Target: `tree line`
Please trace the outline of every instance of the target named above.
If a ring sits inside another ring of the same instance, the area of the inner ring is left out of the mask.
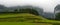
[[[39,15],[38,9],[41,11],[39,12],[43,12],[43,9],[41,8],[28,5],[24,6],[19,6],[7,7],[3,5],[0,5],[0,10],[1,8],[0,12],[0,14],[2,10],[3,12],[1,13],[28,13],[36,15]]]

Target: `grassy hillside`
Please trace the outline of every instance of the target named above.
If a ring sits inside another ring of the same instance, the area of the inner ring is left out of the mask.
[[[3,20],[1,21],[6,20],[12,20],[10,21],[14,20],[13,21],[21,20],[24,21],[22,20],[28,21],[32,21],[30,22],[35,21],[39,21],[40,22],[41,21],[42,23],[42,20],[47,20],[41,16],[37,16],[32,14],[24,13],[20,14],[22,13],[9,13],[7,14],[0,14],[0,20]]]
[[[0,14],[0,25],[54,25],[52,24],[56,25],[59,24],[60,25],[60,21],[50,20],[46,19],[41,16],[37,16],[32,14],[26,13],[6,13],[4,14]]]

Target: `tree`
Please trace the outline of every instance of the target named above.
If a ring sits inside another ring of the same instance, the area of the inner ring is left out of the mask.
[[[24,7],[18,10],[21,12],[28,13],[36,15],[42,15],[43,13],[43,9],[41,8],[29,5],[25,5],[27,6],[21,6]]]
[[[39,15],[37,11],[34,9],[27,8],[25,9],[21,9],[19,10],[21,14],[22,13],[28,13],[36,15]]]
[[[15,8],[14,12],[18,12],[17,8],[16,10]]]
[[[59,19],[60,21],[60,13],[57,13],[56,15],[56,19]]]

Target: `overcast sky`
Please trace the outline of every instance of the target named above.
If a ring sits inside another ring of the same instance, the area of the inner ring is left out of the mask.
[[[36,6],[43,7],[44,11],[47,12],[53,12],[54,11],[54,7],[58,4],[60,4],[60,0],[0,0],[0,4],[2,4],[6,6],[11,6],[22,5],[20,6],[25,5],[31,5]]]

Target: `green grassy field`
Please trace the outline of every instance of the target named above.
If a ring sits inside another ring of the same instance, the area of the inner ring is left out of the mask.
[[[32,23],[20,22],[0,22],[0,25],[53,25],[51,24],[47,23],[49,24],[45,23]]]
[[[6,18],[10,21],[13,21],[11,20],[16,21],[18,19],[16,18],[8,18],[11,17],[22,17],[22,20],[27,20],[23,22],[11,22],[5,21],[7,22],[0,22],[0,23],[0,25],[52,25],[58,23],[56,24],[60,24],[60,21],[50,20],[46,19],[41,16],[37,16],[32,14],[24,13],[15,13],[17,14],[13,13],[7,13],[9,14],[4,13],[6,14],[0,14],[0,18],[4,18]],[[19,18],[18,18],[19,20],[21,19]],[[0,21],[1,21],[1,19],[0,19]],[[29,18],[30,18],[30,19],[29,20]],[[5,19],[2,19],[3,20]],[[38,20],[37,21],[37,19],[38,19]]]
[[[31,23],[30,23],[18,22],[0,22],[0,25],[35,25]]]

